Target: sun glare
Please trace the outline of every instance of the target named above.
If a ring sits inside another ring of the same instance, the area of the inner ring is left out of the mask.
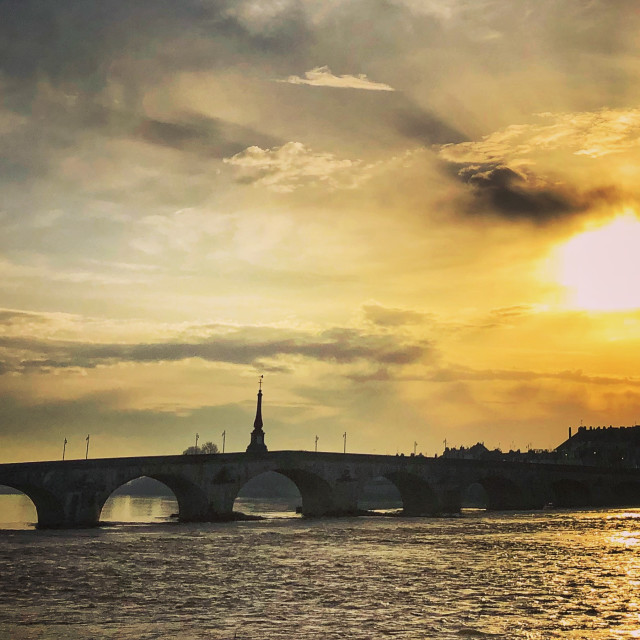
[[[620,216],[606,225],[582,233],[569,240],[560,250],[560,283],[568,288],[569,302],[573,307],[589,310],[606,311],[624,310],[640,308],[640,222],[634,214],[630,212]]]

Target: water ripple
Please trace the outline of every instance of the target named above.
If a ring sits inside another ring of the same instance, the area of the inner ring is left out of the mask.
[[[640,513],[584,511],[486,515],[482,513],[447,519],[372,518],[311,521],[296,519],[204,525],[122,525],[86,532],[0,532],[0,638],[19,640],[75,640],[81,638],[143,640],[171,638],[190,640],[237,640],[416,639],[497,638],[597,640],[638,637],[640,622]]]

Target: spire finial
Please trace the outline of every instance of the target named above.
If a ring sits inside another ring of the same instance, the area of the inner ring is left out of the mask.
[[[264,375],[260,375],[259,380],[259,389],[261,392],[261,389],[263,381]]]

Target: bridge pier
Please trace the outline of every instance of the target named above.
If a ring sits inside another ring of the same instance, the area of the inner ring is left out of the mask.
[[[61,526],[65,519],[64,503],[65,499],[65,495],[57,495],[41,487],[31,486],[16,486],[15,488],[22,491],[31,499],[35,506],[38,518],[37,526],[44,528]]]
[[[403,507],[403,514],[410,516],[416,516],[435,515],[442,512],[442,502],[439,498],[438,493],[426,480],[418,475],[414,472],[403,471],[398,473],[388,473],[384,475],[395,484],[402,497]]]
[[[226,482],[228,483],[206,484],[201,487],[202,494],[195,499],[193,495],[183,497],[183,501],[178,500],[180,507],[179,520],[185,522],[206,522],[227,521],[233,519],[233,507],[235,499],[242,484],[237,482]]]
[[[437,492],[438,502],[438,513],[443,514],[455,514],[460,513],[462,506],[462,492],[459,486],[443,486],[438,488]]]
[[[354,478],[350,477],[348,478],[340,478],[332,484],[332,504],[329,511],[330,515],[343,516],[358,515],[358,499],[361,492],[361,484]]]
[[[54,489],[41,487],[35,488],[30,488],[25,491],[23,487],[16,487],[26,493],[34,503],[38,517],[37,527],[42,529],[81,528],[93,527],[98,525],[101,505],[98,495],[90,488],[72,488],[59,486]]]
[[[314,472],[302,471],[289,468],[277,471],[291,479],[296,485],[301,495],[302,501],[302,515],[310,517],[316,517],[355,514],[357,510],[357,494],[355,480],[349,476],[342,476],[337,479],[324,477]]]
[[[65,496],[64,507],[64,521],[58,525],[55,522],[52,526],[58,528],[83,528],[94,527],[98,525],[100,516],[101,509],[104,504],[97,493],[84,489],[67,491]]]

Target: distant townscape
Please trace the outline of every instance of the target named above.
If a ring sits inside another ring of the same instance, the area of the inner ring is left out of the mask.
[[[553,450],[529,449],[525,451],[517,450],[503,451],[499,448],[490,450],[482,442],[469,447],[450,448],[446,447],[442,455],[447,458],[549,463],[606,466],[635,468],[640,467],[640,425],[626,427],[591,427],[581,426],[575,434],[569,431],[569,438]]]

